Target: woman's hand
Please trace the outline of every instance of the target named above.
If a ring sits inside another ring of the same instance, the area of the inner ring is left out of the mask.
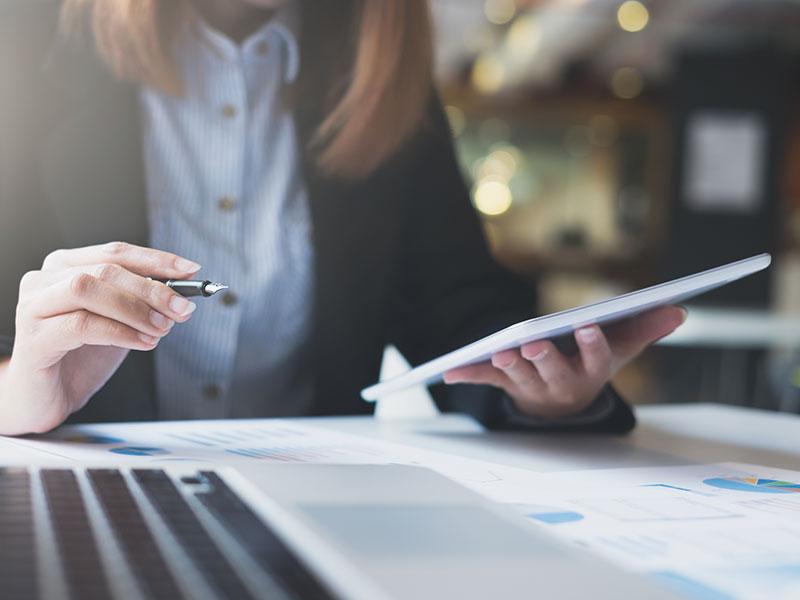
[[[597,326],[586,327],[574,332],[579,354],[573,357],[565,356],[550,341],[539,341],[528,343],[517,349],[500,352],[493,355],[491,361],[450,370],[444,376],[445,384],[462,383],[489,384],[503,389],[511,398],[522,413],[545,418],[558,418],[578,413],[590,405],[603,387],[619,368],[639,354],[645,347],[675,330],[686,318],[686,310],[675,306],[667,306],[656,309],[607,328],[606,334]]]
[[[0,366],[0,434],[10,435],[46,431],[58,425],[82,406],[112,375],[130,350],[152,350],[176,322],[187,321],[196,306],[161,283],[147,280],[148,276],[179,279],[188,278],[200,269],[199,265],[173,254],[118,242],[103,245],[56,251],[47,256],[40,270],[27,273],[21,280],[16,318],[16,336],[12,355],[7,364]]]

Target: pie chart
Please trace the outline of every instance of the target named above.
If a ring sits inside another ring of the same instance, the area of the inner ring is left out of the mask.
[[[800,493],[800,484],[786,481],[753,477],[723,477],[706,479],[702,482],[712,487],[737,491],[777,494],[792,493]]]
[[[558,524],[579,521],[585,518],[583,515],[575,511],[549,506],[539,505],[517,504],[512,506],[525,516],[531,519],[550,524]]]
[[[111,444],[124,442],[121,439],[108,436],[94,435],[74,435],[64,438],[64,440],[72,443],[95,444]]]
[[[162,448],[150,447],[118,447],[110,449],[110,452],[117,454],[135,456],[155,456],[169,454],[170,452]]]

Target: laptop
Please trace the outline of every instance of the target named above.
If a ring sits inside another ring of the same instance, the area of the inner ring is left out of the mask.
[[[643,579],[558,542],[521,517],[427,469],[397,465],[279,465],[217,468],[189,462],[167,462],[146,468],[48,465],[0,468],[0,594],[5,599],[221,599],[301,599],[552,598],[668,598],[666,591]]]

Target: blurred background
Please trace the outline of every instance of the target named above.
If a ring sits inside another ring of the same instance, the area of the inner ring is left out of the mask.
[[[634,403],[714,401],[800,413],[800,0],[433,0],[438,52],[437,76],[463,171],[497,259],[538,282],[541,313],[564,309],[763,252],[773,253],[773,266],[764,273],[691,302],[691,319],[666,343],[650,350],[616,377],[617,387]]]

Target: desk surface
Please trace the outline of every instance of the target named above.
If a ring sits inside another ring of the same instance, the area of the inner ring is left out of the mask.
[[[800,464],[800,417],[751,409],[708,404],[648,406],[638,408],[639,426],[627,436],[486,431],[472,419],[455,414],[412,420],[360,417],[306,418],[289,421],[340,432],[496,463],[491,465],[404,448],[399,456],[418,451],[420,462],[454,478],[514,510],[535,518],[553,514],[579,518],[552,522],[561,536],[631,569],[661,578],[687,597],[698,597],[698,590],[728,590],[737,598],[762,598],[760,565],[780,566],[770,554],[800,565],[796,542],[800,530],[795,530],[797,503],[785,498],[780,505],[769,505],[766,516],[758,511],[772,499],[746,498],[746,503],[757,508],[744,510],[740,498],[716,496],[714,501],[684,497],[684,493],[710,495],[683,486],[702,487],[709,468],[697,463],[746,462],[795,470]],[[3,438],[8,456],[25,462],[26,452],[48,451],[46,441]],[[131,429],[142,429],[142,424],[88,426],[85,434],[118,437],[114,442],[134,443]],[[145,425],[141,434],[155,446],[163,445],[158,431],[174,433],[177,423]],[[751,564],[744,555],[732,566],[728,550],[735,539],[754,556]],[[800,571],[784,572],[783,589],[800,589]],[[106,442],[89,442],[90,452],[103,454]],[[650,475],[652,467],[677,467],[659,470],[642,486],[641,472]],[[230,443],[215,429],[214,448]],[[731,472],[712,467],[711,482]],[[732,518],[743,524],[730,530],[720,519]],[[314,445],[327,435],[312,429]],[[789,477],[766,469],[767,477]],[[646,467],[639,471],[618,471],[625,467]],[[270,426],[286,428],[285,421],[275,421]],[[72,435],[68,427],[53,435]],[[567,471],[585,471],[577,479],[574,473],[558,474]],[[205,432],[209,424],[193,423]],[[279,444],[287,444],[282,431]],[[576,481],[580,497],[574,498]],[[787,592],[782,597],[800,597]],[[67,436],[60,443],[72,443]],[[393,463],[394,456],[382,457]]]
[[[675,404],[654,406],[641,406],[636,409],[639,424],[630,435],[621,437],[577,434],[531,434],[524,432],[488,432],[469,418],[457,415],[448,415],[422,420],[378,420],[367,417],[337,417],[312,419],[315,425],[374,438],[412,444],[425,448],[542,472],[589,469],[654,466],[717,462],[746,462],[790,469],[800,469],[800,417],[746,408],[707,404]]]

